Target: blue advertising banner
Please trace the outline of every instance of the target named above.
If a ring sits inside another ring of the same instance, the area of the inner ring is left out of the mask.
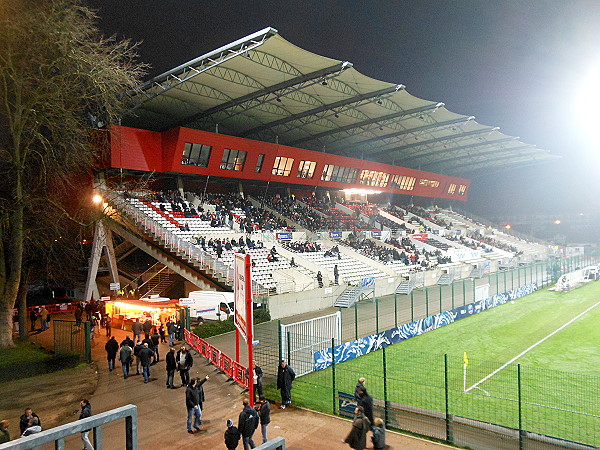
[[[331,231],[330,234],[330,238],[333,239],[341,239],[342,237],[342,232],[340,231]]]
[[[292,233],[290,232],[277,232],[276,235],[276,239],[281,240],[292,240]]]
[[[374,230],[372,231],[371,232],[371,236],[374,238],[376,238],[380,239],[381,237],[381,231],[379,230]]]
[[[372,335],[345,343],[334,347],[335,364],[347,361],[380,349],[386,346],[391,345],[438,328],[464,318],[520,298],[537,290],[537,283],[532,283],[523,287],[509,291],[444,312]],[[331,347],[314,353],[315,371],[326,369],[332,364],[332,356]]]

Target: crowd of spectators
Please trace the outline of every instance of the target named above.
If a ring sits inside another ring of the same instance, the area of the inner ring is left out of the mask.
[[[299,253],[312,252],[316,252],[321,251],[321,245],[315,242],[305,241],[295,241],[284,244],[284,246],[291,250]]]

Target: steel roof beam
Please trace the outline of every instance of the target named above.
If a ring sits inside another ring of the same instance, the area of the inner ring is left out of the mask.
[[[503,144],[503,143],[518,140],[518,137],[508,137],[503,139],[499,139],[494,141],[486,141],[462,146],[436,150],[422,153],[411,158],[411,160],[418,160],[425,157],[438,155],[445,156],[453,153],[457,153],[463,150],[472,150],[481,147]],[[454,160],[459,154],[442,159],[435,159],[426,161],[429,163],[441,163]],[[490,152],[494,150],[490,150],[482,153]]]
[[[247,137],[261,132],[274,127],[283,125],[309,116],[316,115],[322,112],[339,108],[366,100],[375,97],[398,91],[402,87],[400,85],[360,95],[329,104],[326,104],[319,107],[272,122],[264,126],[249,130],[241,134],[241,137]]]
[[[426,112],[444,106],[443,103],[433,103],[423,107],[414,108],[410,110],[405,110],[379,117],[370,119],[341,127],[324,132],[312,135],[305,138],[297,139],[293,141],[286,142],[286,145],[294,146],[308,141],[317,140],[332,135],[352,130],[353,129],[378,123],[382,123],[386,121],[402,117]]]
[[[374,153],[369,154],[370,157],[377,156],[385,154],[389,155],[393,152],[408,150],[412,148],[433,144],[441,142],[464,138],[480,134],[487,133],[498,130],[498,127],[489,127],[481,129],[468,132],[463,132],[459,134],[455,134],[441,137],[433,139],[426,141],[417,142],[403,146],[398,147]],[[417,155],[408,155],[399,159],[404,160],[412,157]]]
[[[332,66],[297,77],[282,82],[250,93],[221,104],[202,112],[188,118],[184,121],[179,122],[178,125],[184,125],[189,123],[203,120],[205,118],[215,114],[251,101],[255,101],[263,96],[270,95],[278,91],[312,80],[322,78],[345,69],[351,67],[351,64],[347,62],[341,62]]]
[[[467,163],[459,164],[455,164],[450,167],[453,168],[457,168],[461,169],[468,170],[469,167],[476,166],[483,164],[483,166],[492,166],[494,162],[501,162],[503,161],[508,164],[512,161],[517,161],[523,158],[527,158],[529,160],[536,159],[531,157],[539,152],[533,153],[530,151],[525,153],[520,154],[512,155],[508,152],[503,152],[503,153],[492,158],[470,159]]]
[[[371,142],[383,141],[389,138],[392,138],[404,136],[408,134],[413,134],[433,129],[442,128],[449,126],[471,121],[475,118],[471,116],[469,117],[462,117],[459,119],[455,119],[443,122],[440,122],[422,126],[403,130],[385,135],[385,136],[370,138],[349,146],[345,147],[345,150],[360,147]],[[368,153],[369,156],[379,153],[375,152],[376,153]],[[348,154],[348,151],[344,151],[343,154]]]
[[[269,27],[194,59],[154,78],[143,84],[135,91],[130,93],[134,104],[124,113],[126,114],[136,109],[144,103],[167,91],[184,83],[197,75],[223,63],[243,53],[245,53],[258,47],[264,43],[270,37],[278,34],[277,30]],[[156,88],[156,92],[146,92],[152,88]]]

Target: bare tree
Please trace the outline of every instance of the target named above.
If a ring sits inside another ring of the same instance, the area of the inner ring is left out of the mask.
[[[136,62],[135,44],[102,37],[96,25],[96,14],[77,0],[2,0],[0,6],[0,348],[12,346],[12,311],[17,298],[26,254],[30,259],[34,251],[44,251],[39,243],[55,234],[50,230],[45,234],[39,227],[52,218],[56,221],[74,219],[69,213],[69,199],[76,191],[75,182],[87,173],[88,180],[95,164],[102,159],[106,147],[92,139],[93,129],[113,122],[123,109],[126,91],[136,88],[146,68]]]

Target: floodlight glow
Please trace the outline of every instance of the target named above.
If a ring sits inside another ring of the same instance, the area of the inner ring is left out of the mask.
[[[558,225],[561,224],[561,221],[557,219],[557,220],[554,221],[554,224]]]
[[[584,130],[592,137],[596,132],[600,117],[600,63],[592,67],[588,71],[581,80],[579,86],[579,92],[576,99],[575,107],[578,112],[578,119],[583,126]]]
[[[97,194],[96,194],[92,197],[92,201],[96,204],[100,204],[101,203],[103,199],[101,195]]]
[[[512,228],[510,224],[506,224],[505,227],[505,229],[510,230]]]

